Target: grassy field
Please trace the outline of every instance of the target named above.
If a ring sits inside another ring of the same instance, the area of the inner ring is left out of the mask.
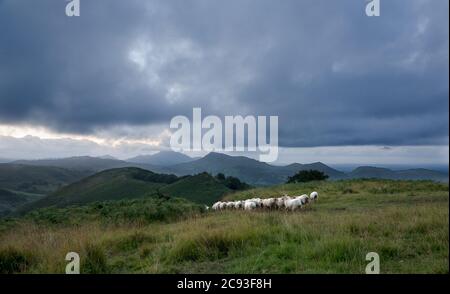
[[[262,197],[279,196],[285,194],[300,194],[316,190],[320,195],[319,201],[303,211],[292,213],[282,211],[260,212],[229,211],[225,212],[206,212],[200,206],[177,200],[138,202],[130,206],[128,202],[95,204],[85,207],[46,210],[33,213],[21,219],[4,221],[0,225],[0,272],[41,273],[63,273],[66,263],[64,259],[67,252],[74,251],[80,253],[82,273],[357,273],[364,273],[366,264],[365,257],[368,252],[376,252],[380,255],[381,273],[448,273],[449,231],[449,195],[448,184],[417,181],[351,180],[347,181],[294,184],[250,190],[227,195],[227,199],[242,199],[255,196]],[[150,217],[156,213],[160,217]]]

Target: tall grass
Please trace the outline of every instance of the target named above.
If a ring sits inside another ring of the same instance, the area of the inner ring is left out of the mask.
[[[29,218],[17,221],[11,228],[0,233],[0,261],[9,260],[9,266],[1,266],[0,270],[5,272],[60,273],[65,269],[65,254],[70,251],[80,252],[82,273],[315,273],[364,273],[366,253],[375,251],[380,255],[382,273],[448,273],[449,218],[448,185],[428,182],[354,181],[342,182],[330,182],[289,185],[247,191],[227,196],[231,199],[246,197],[250,195],[269,196],[287,192],[291,194],[319,190],[319,201],[304,211],[293,213],[279,211],[250,213],[234,211],[215,213],[199,213],[177,219],[162,221],[132,222],[132,217],[120,222],[101,222],[94,219],[74,224],[53,225],[35,221]],[[377,186],[385,189],[385,193],[378,193]],[[343,193],[350,188],[352,192]]]

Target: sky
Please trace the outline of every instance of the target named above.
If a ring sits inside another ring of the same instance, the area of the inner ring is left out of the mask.
[[[332,163],[448,164],[449,136],[449,61],[448,0],[381,0],[381,17],[366,17],[364,0],[329,1],[325,0],[188,0],[81,0],[81,17],[66,17],[64,0],[0,0],[0,158],[39,158],[110,154],[120,159],[169,149],[170,121],[176,115],[192,116],[193,107],[201,107],[204,115],[275,115],[279,117],[280,163],[321,161]]]

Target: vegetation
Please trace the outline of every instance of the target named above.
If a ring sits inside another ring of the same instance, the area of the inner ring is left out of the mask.
[[[53,206],[60,207],[66,207],[76,205],[83,205],[98,201],[120,200],[127,199],[135,199],[149,197],[181,197],[199,203],[210,204],[218,200],[231,190],[223,183],[205,173],[193,176],[178,177],[174,175],[158,174],[138,168],[119,168],[104,171],[64,187],[44,198],[19,208],[17,213],[22,214],[36,209]]]
[[[219,173],[216,175],[216,179],[223,183],[226,187],[230,189],[235,191],[249,189],[251,186],[246,183],[239,180],[238,178],[230,176],[226,177],[223,173]]]
[[[314,170],[302,170],[297,173],[291,177],[288,177],[288,179],[287,183],[302,183],[314,181],[319,181],[326,180],[329,176],[324,173],[320,171]]]
[[[82,207],[39,210],[19,219],[3,220],[0,224],[0,272],[33,273],[63,273],[66,263],[65,254],[72,250],[81,254],[81,273],[364,273],[366,253],[374,251],[380,254],[382,273],[448,273],[449,231],[449,212],[448,185],[425,181],[351,180],[331,182],[326,181],[288,184],[279,186],[246,190],[227,195],[226,199],[236,199],[301,194],[315,190],[319,191],[319,200],[307,209],[293,214],[281,211],[261,212],[228,211],[224,212],[205,212],[201,205],[196,205],[180,199],[149,198],[90,204]]]

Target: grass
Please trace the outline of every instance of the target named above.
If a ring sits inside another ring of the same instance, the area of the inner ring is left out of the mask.
[[[0,272],[38,273],[63,273],[66,265],[65,256],[68,251],[80,252],[82,273],[352,273],[364,273],[366,264],[365,257],[368,252],[376,252],[380,255],[381,273],[448,273],[449,221],[448,185],[424,181],[419,182],[372,180],[354,180],[348,181],[295,184],[249,190],[228,195],[229,200],[257,196],[278,196],[284,193],[299,194],[316,190],[320,193],[320,200],[304,211],[291,213],[281,211],[261,212],[245,212],[231,211],[216,213],[199,210],[194,213],[171,212],[175,207],[164,206],[169,217],[161,219],[146,218],[122,212],[127,206],[111,206],[107,213],[102,214],[85,208],[86,218],[81,217],[75,222],[48,222],[45,214],[28,216],[18,220],[10,220],[0,231]],[[69,207],[65,212],[75,216],[81,213]],[[138,210],[139,205],[135,203],[132,210]]]

